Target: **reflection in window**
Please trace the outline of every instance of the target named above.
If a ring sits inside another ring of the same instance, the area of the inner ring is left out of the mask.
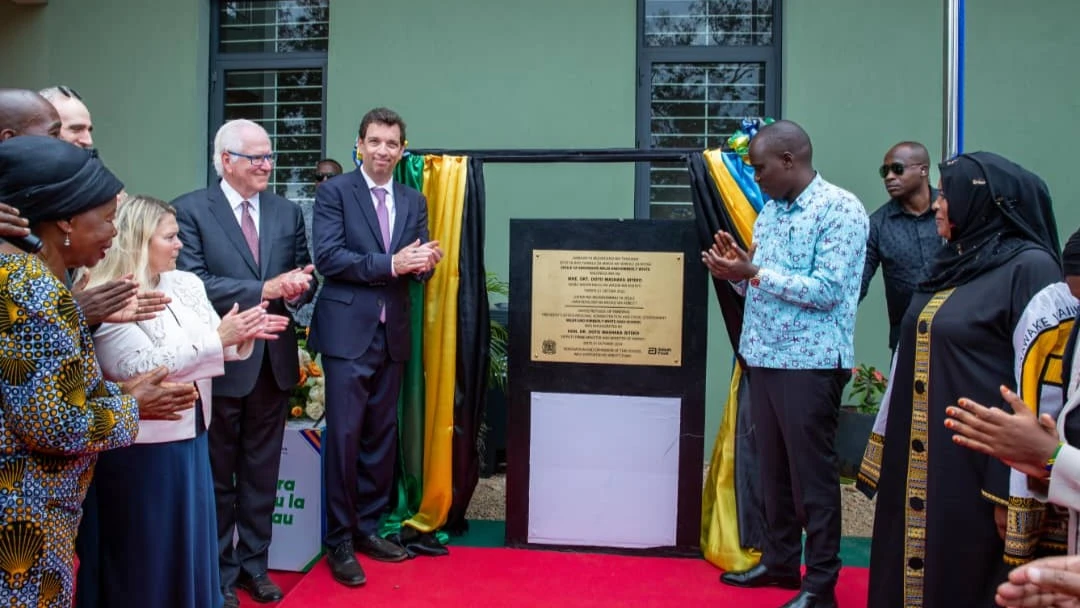
[[[220,2],[220,30],[219,53],[279,53],[303,51],[326,51],[328,47],[329,31],[329,11],[328,0],[239,0]]]
[[[685,149],[699,150],[722,147],[729,136],[738,129],[743,118],[775,115],[778,106],[779,58],[778,2],[771,0],[640,0],[642,30],[640,39],[641,75],[638,107],[649,114],[639,120],[641,142],[652,148]],[[639,175],[639,185],[648,187],[647,198],[649,218],[690,219],[693,214],[687,169],[683,162],[652,162]],[[639,199],[642,210],[646,200]]]
[[[773,0],[645,0],[644,31],[645,45],[652,47],[707,46],[759,46],[772,44],[773,32]]]

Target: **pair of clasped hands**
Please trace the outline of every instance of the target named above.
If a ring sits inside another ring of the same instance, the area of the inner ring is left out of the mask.
[[[431,272],[442,258],[443,254],[438,241],[430,241],[422,243],[418,238],[411,243],[405,246],[392,256],[392,264],[395,276],[401,276],[411,273],[418,276]]]
[[[714,236],[714,241],[710,248],[702,252],[702,260],[712,275],[719,279],[737,282],[754,277],[758,271],[758,267],[752,263],[757,244],[751,244],[749,251],[743,250],[737,243],[732,235],[724,231],[717,231]]]
[[[72,293],[90,327],[104,322],[117,323],[148,321],[166,309],[171,299],[161,291],[141,291],[132,274],[91,288],[86,288],[91,275],[85,271],[72,287]],[[222,318],[217,331],[224,348],[254,339],[275,340],[288,326],[289,318],[267,313],[268,299],[298,300],[310,286],[314,267],[310,265],[281,274],[263,285],[263,302],[242,312],[236,304]],[[169,371],[166,367],[160,367],[120,383],[122,392],[135,398],[138,403],[140,420],[179,420],[183,411],[194,407],[198,394],[194,384],[166,382]],[[18,210],[0,202],[0,238],[29,236],[28,221],[20,216]]]

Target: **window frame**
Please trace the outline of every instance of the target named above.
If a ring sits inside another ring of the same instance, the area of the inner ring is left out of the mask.
[[[783,0],[773,0],[773,25],[772,44],[767,46],[705,46],[651,47],[645,44],[645,0],[637,0],[636,38],[637,58],[636,108],[636,148],[641,149],[664,149],[653,146],[651,127],[652,86],[651,79],[654,63],[669,63],[701,64],[710,63],[763,63],[765,70],[765,95],[764,104],[766,116],[780,119],[782,70],[782,10]],[[651,207],[650,162],[637,162],[635,166],[635,219],[651,219]]]
[[[221,32],[221,5],[224,0],[211,0],[210,5],[210,69],[207,155],[208,165],[207,186],[211,187],[220,180],[213,165],[214,137],[224,121],[225,100],[224,91],[225,73],[229,71],[258,70],[321,69],[323,73],[322,88],[320,143],[321,154],[325,154],[327,138],[327,83],[328,51],[307,51],[282,53],[266,51],[260,52],[225,53],[220,52]]]

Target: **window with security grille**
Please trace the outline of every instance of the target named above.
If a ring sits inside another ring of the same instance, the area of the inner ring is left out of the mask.
[[[743,117],[777,116],[779,107],[780,55],[780,2],[776,0],[639,0],[638,77],[638,147],[662,149],[699,150],[722,147],[727,138],[738,129]],[[688,172],[684,162],[639,163],[637,179],[637,216],[666,219],[693,218]]]
[[[303,205],[314,200],[315,164],[322,158],[325,144],[325,119],[326,67],[329,36],[329,0],[219,0],[213,4],[213,26],[215,34],[212,51],[211,111],[210,142],[220,125],[229,120],[243,118],[257,122],[267,130],[276,159],[270,185],[272,191]]]

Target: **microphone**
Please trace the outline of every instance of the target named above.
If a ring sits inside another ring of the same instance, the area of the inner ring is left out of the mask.
[[[31,233],[23,237],[4,237],[4,240],[14,245],[25,252],[33,254],[39,252],[43,247],[43,242],[34,234]]]

